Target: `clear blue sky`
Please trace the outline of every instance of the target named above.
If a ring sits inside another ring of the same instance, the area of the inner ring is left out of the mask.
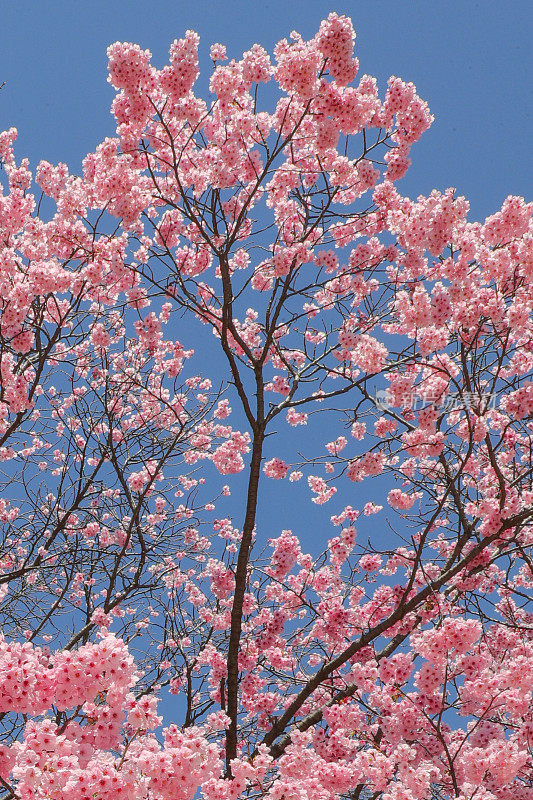
[[[0,129],[15,124],[20,132],[18,152],[35,163],[41,158],[66,161],[76,170],[82,157],[106,135],[113,135],[113,123],[108,111],[113,92],[106,82],[106,46],[117,39],[136,42],[153,50],[155,64],[165,64],[169,43],[190,27],[201,34],[206,76],[209,72],[208,46],[214,41],[225,43],[231,56],[238,56],[256,40],[271,49],[274,43],[294,29],[306,36],[313,35],[321,19],[332,10],[351,15],[357,32],[356,48],[362,71],[376,75],[383,85],[391,73],[414,82],[436,117],[433,128],[413,150],[414,164],[408,176],[399,185],[404,193],[412,195],[452,185],[471,199],[473,217],[480,218],[494,211],[508,193],[528,195],[532,186],[531,121],[533,62],[530,52],[533,12],[531,3],[524,0],[460,0],[453,2],[438,0],[373,0],[331,3],[318,0],[229,0],[181,0],[3,0],[0,16],[0,81],[6,84],[0,95]]]

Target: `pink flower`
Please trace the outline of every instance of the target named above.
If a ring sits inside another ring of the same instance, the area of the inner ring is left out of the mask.
[[[401,510],[408,510],[413,506],[420,494],[415,492],[410,494],[405,493],[398,489],[393,489],[388,493],[387,500],[392,507]]]
[[[226,59],[226,48],[223,44],[216,43],[210,46],[210,56],[213,61],[222,61]]]
[[[277,458],[273,458],[265,463],[263,471],[268,477],[275,479],[282,479],[286,477],[288,470],[288,465],[282,460]]]

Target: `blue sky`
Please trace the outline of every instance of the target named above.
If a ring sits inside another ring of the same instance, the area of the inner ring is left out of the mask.
[[[210,69],[208,47],[214,40],[227,44],[229,54],[237,57],[256,40],[271,50],[274,43],[294,29],[306,36],[313,35],[322,19],[332,10],[351,15],[357,32],[356,48],[362,71],[376,75],[383,86],[391,73],[414,82],[436,116],[435,124],[413,151],[413,166],[399,187],[411,196],[452,185],[471,199],[473,217],[479,219],[494,211],[508,193],[527,195],[532,184],[531,129],[532,60],[529,54],[533,15],[530,2],[493,0],[448,2],[441,0],[379,0],[331,4],[320,0],[215,1],[201,0],[45,0],[2,0],[0,42],[0,82],[6,81],[0,96],[0,128],[16,125],[20,132],[18,154],[28,156],[34,164],[43,157],[51,161],[64,160],[75,170],[84,155],[114,129],[109,109],[113,91],[106,81],[106,45],[117,40],[133,41],[153,50],[155,64],[165,64],[169,43],[190,27],[201,34],[205,81]]]

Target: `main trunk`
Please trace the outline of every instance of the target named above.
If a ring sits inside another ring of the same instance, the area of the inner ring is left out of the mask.
[[[246,588],[249,557],[255,523],[264,433],[260,431],[254,433],[248,485],[246,511],[235,576],[235,589],[231,617],[230,637],[227,661],[227,707],[226,712],[230,719],[230,723],[226,735],[226,776],[231,777],[231,762],[237,755],[238,721],[238,660],[241,634],[242,630],[242,613],[244,596]]]

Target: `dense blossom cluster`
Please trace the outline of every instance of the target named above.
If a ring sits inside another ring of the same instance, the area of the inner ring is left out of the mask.
[[[129,690],[136,681],[132,659],[125,645],[106,632],[99,644],[82,646],[74,653],[62,651],[51,657],[27,644],[20,646],[11,644],[3,647],[0,674],[5,710],[35,715],[53,706],[59,709],[78,709],[67,722],[60,726],[49,718],[27,721],[22,740],[0,750],[0,778],[7,780],[11,774],[17,781],[17,796],[23,798],[59,800],[67,795],[78,800],[127,798],[166,798],[170,794],[178,800],[191,800],[200,785],[218,775],[220,768],[217,748],[207,742],[199,728],[191,728],[182,733],[174,726],[165,729],[163,743],[150,733],[160,725],[162,719],[155,714],[157,699],[152,696],[136,699]],[[22,675],[23,692],[14,693],[12,684],[13,668],[16,659]]]
[[[5,712],[13,710],[27,714],[40,714],[53,704],[60,710],[80,705],[92,699],[99,693],[112,687],[116,691],[130,688],[133,678],[133,662],[122,642],[109,633],[99,644],[82,646],[74,653],[59,653],[53,658],[29,643],[22,644],[1,642],[1,687],[0,711]]]
[[[513,196],[483,223],[468,221],[468,202],[452,188],[410,200],[395,185],[409,167],[411,148],[431,125],[432,115],[413,85],[393,76],[381,98],[377,80],[358,71],[352,22],[332,13],[308,42],[295,31],[269,54],[257,43],[235,61],[220,43],[212,45],[208,102],[196,95],[199,37],[191,30],[171,44],[169,64],[158,70],[149,52],[132,43],[114,43],[108,50],[117,132],[85,157],[81,176],[42,160],[34,180],[54,213],[44,219],[27,160],[14,159],[15,129],[0,133],[0,158],[6,178],[0,197],[0,460],[6,464],[0,503],[0,643],[0,793],[22,800],[190,800],[197,795],[208,800],[337,800],[345,796],[381,800],[530,800],[532,789],[533,618],[525,602],[531,589],[533,404],[533,205]],[[308,516],[298,519],[292,506],[310,500],[323,546],[311,554]],[[169,690],[184,714],[163,729],[160,699]],[[261,111],[262,83],[278,101]],[[264,508],[260,486],[272,478],[267,488],[277,499]],[[329,503],[334,536],[324,533]]]

